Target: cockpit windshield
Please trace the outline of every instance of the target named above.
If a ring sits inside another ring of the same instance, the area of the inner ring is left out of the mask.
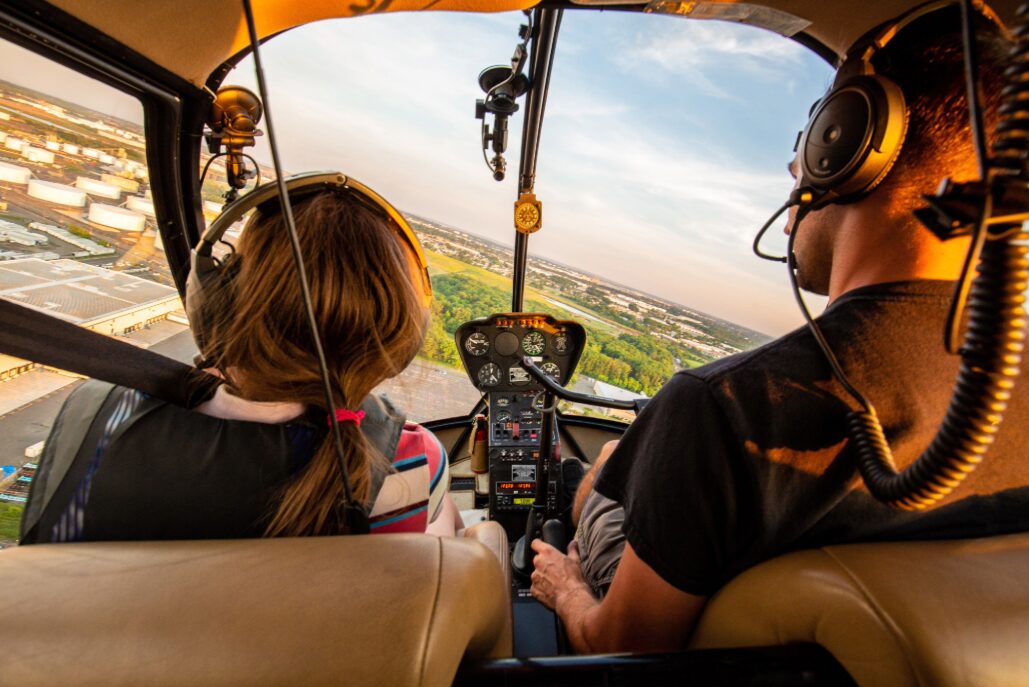
[[[531,236],[524,310],[578,320],[586,326],[590,339],[572,383],[579,391],[622,398],[653,395],[670,374],[759,344],[800,324],[782,268],[751,258],[749,245],[757,228],[790,191],[788,142],[829,80],[831,69],[815,55],[782,36],[751,27],[715,22],[688,22],[644,14],[569,12],[562,21],[537,169],[537,196],[543,204],[542,230]],[[303,26],[268,43],[265,58],[285,160],[289,170],[340,169],[379,190],[408,215],[428,253],[436,297],[429,336],[419,361],[385,389],[418,420],[466,413],[479,397],[461,372],[453,335],[462,322],[511,309],[513,228],[511,210],[517,191],[517,170],[523,111],[511,117],[506,180],[496,183],[478,151],[478,122],[470,116],[479,91],[475,77],[485,66],[507,62],[523,15],[515,13],[487,16],[381,16]],[[245,58],[224,82],[254,88],[253,64]],[[768,240],[768,250],[785,247],[780,231]],[[260,138],[254,156],[261,162],[270,160]]]
[[[524,310],[582,323],[588,335],[576,373],[562,382],[583,393],[626,399],[652,395],[673,372],[752,347],[799,324],[782,269],[749,256],[753,232],[789,191],[787,144],[830,78],[830,69],[819,58],[786,38],[754,28],[630,13],[570,12],[562,21],[534,187],[542,209],[542,229],[530,236]],[[454,337],[461,323],[512,310],[513,221],[524,110],[511,116],[506,180],[498,184],[483,159],[474,102],[483,95],[475,78],[485,67],[509,62],[524,15],[400,14],[321,22],[289,31],[267,43],[264,58],[286,172],[338,169],[377,190],[408,216],[428,255],[435,296],[428,336],[420,355],[403,374],[380,387],[416,421],[466,415],[482,397],[463,370]],[[48,310],[188,362],[195,352],[158,235],[147,170],[141,104],[128,95],[6,43],[0,65],[0,270],[4,297]],[[10,483],[29,465],[73,379],[23,361],[1,357],[0,379],[16,380],[0,387],[0,423],[8,424],[0,460]],[[201,208],[208,223],[219,213],[228,189],[224,168],[217,160],[205,170]],[[273,177],[266,138],[258,137],[251,162],[265,182]],[[256,90],[252,61],[245,57],[224,81]],[[564,412],[599,413],[630,422],[631,412],[562,405]],[[765,250],[783,249],[782,232],[771,232]],[[41,287],[36,270],[59,282]],[[117,313],[128,298],[131,322]]]

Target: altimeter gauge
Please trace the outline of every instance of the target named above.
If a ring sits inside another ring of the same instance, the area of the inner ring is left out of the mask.
[[[479,382],[482,386],[489,387],[495,386],[501,382],[502,374],[500,367],[494,363],[490,362],[479,369],[477,376]]]
[[[548,361],[543,363],[540,367],[541,370],[550,377],[555,380],[560,380],[560,367],[556,363]]]
[[[536,329],[526,334],[521,341],[522,349],[527,355],[534,356],[540,355],[544,352],[546,345],[544,334]]]
[[[487,353],[490,346],[489,341],[486,335],[480,332],[475,332],[468,337],[464,343],[464,347],[467,352],[474,356],[481,356]]]

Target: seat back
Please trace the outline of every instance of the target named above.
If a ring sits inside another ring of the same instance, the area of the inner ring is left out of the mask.
[[[861,685],[895,686],[906,685],[1029,685],[1029,533],[976,540],[845,545],[789,554],[756,567],[739,576],[712,598],[691,641],[691,648],[763,646],[796,642],[814,642],[828,649]]]
[[[20,547],[0,552],[0,575],[6,590],[0,597],[0,643],[4,655],[0,683],[17,685],[449,685],[461,661],[511,655],[509,590],[495,555],[478,542],[425,535],[390,535],[259,540],[59,544]]]

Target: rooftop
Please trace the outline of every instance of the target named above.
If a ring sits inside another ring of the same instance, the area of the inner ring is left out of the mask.
[[[121,312],[179,296],[176,290],[135,276],[67,259],[47,261],[32,258],[0,262],[0,297],[50,314],[76,324],[84,324]]]

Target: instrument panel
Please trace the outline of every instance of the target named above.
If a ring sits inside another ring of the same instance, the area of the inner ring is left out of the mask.
[[[570,379],[585,347],[586,332],[577,322],[558,320],[546,314],[515,313],[494,315],[460,325],[454,337],[471,382],[487,396],[489,415],[485,439],[488,443],[486,470],[489,476],[489,517],[503,525],[512,542],[524,533],[526,512],[533,506],[537,493],[539,455],[542,439],[542,415],[544,396],[541,386],[520,366],[523,356],[530,356],[539,368],[563,385]],[[557,499],[556,482],[549,480],[548,500]],[[542,468],[549,473],[553,465],[545,461]]]
[[[460,326],[455,335],[456,343],[465,368],[473,385],[482,392],[517,391],[536,386],[519,363],[522,356],[531,356],[541,369],[562,385],[571,377],[584,349],[586,336],[584,328],[577,322],[558,320],[547,314],[514,313],[493,315],[485,319],[468,322]]]

